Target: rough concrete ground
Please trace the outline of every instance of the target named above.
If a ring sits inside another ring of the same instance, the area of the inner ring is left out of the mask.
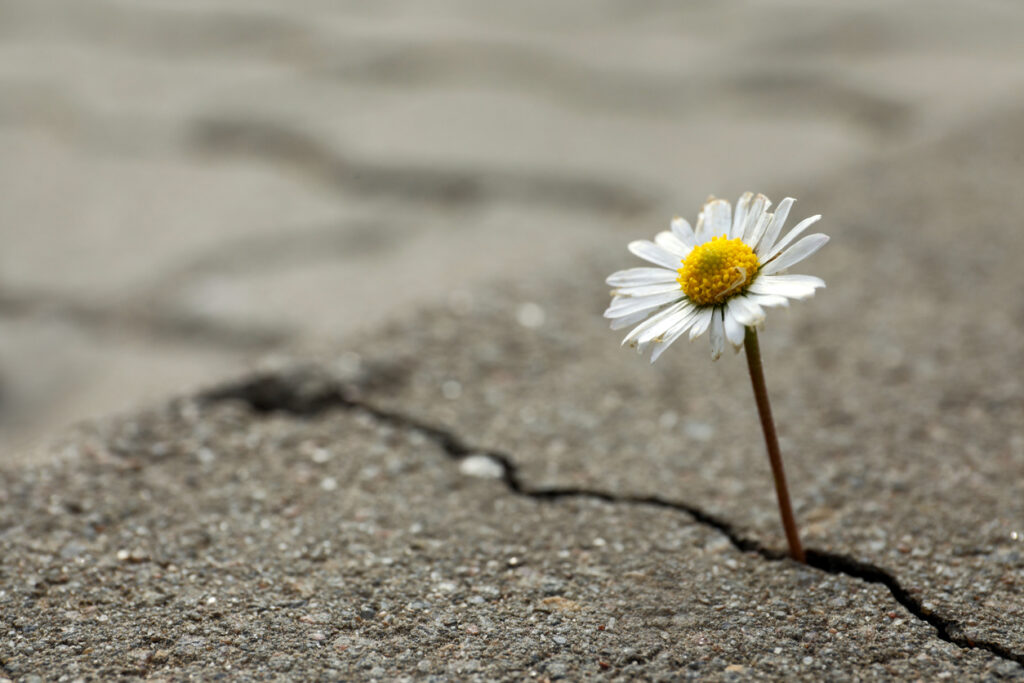
[[[646,3],[609,1],[482,3],[472,0],[360,2],[217,0],[193,4],[158,0],[2,0],[0,12],[0,461],[32,459],[32,444],[74,420],[124,409],[236,372],[264,353],[336,347],[352,335],[494,278],[533,279],[580,262],[585,245],[606,245],[701,201],[709,191],[733,197],[751,186],[776,196],[805,189],[810,180],[933,139],[1021,99],[1024,13],[1017,4],[987,0],[969,3],[903,2]],[[466,254],[502,254],[501,264]]]
[[[740,552],[716,531],[674,510],[580,498],[549,502],[515,494],[480,467],[460,466],[429,432],[386,423],[359,409],[329,411],[313,418],[255,414],[242,403],[203,405],[187,400],[78,435],[55,464],[6,475],[3,527],[3,633],[0,671],[13,680],[98,678],[391,679],[403,677],[443,680],[749,678],[985,677],[1018,674],[1017,666],[979,650],[965,650],[935,638],[931,627],[909,616],[882,587]]]
[[[583,679],[988,679],[1024,677],[1022,501],[1021,365],[1020,234],[1012,224],[1024,207],[1014,179],[1024,144],[1021,118],[1011,111],[943,140],[825,179],[797,204],[799,215],[822,211],[834,240],[805,268],[830,282],[816,298],[770,317],[762,338],[769,384],[811,568],[780,559],[782,541],[747,378],[738,357],[710,363],[706,339],[672,350],[655,367],[619,347],[599,315],[606,302],[603,274],[630,262],[623,248],[536,282],[481,289],[367,335],[342,354],[285,362],[167,405],[106,421],[68,436],[57,461],[6,468],[0,536],[4,669],[9,678],[77,676],[286,678]]]
[[[1024,213],[1015,173],[1024,152],[1024,127],[1015,111],[936,146],[829,180],[797,207],[800,216],[820,211],[837,219],[822,227],[836,238],[804,270],[822,275],[830,285],[813,300],[771,317],[763,337],[769,383],[792,481],[809,544],[889,567],[928,610],[954,618],[967,641],[1023,643],[1024,527],[1024,381],[1017,369],[1024,366],[1022,276],[1016,262],[1023,245],[1013,217]],[[485,300],[459,319],[407,324],[403,333],[379,334],[363,362],[407,368],[402,386],[368,394],[385,410],[414,411],[423,419],[447,425],[477,446],[510,454],[525,478],[540,487],[600,490],[616,495],[655,496],[688,502],[729,521],[740,536],[783,547],[775,502],[744,365],[737,358],[707,363],[707,340],[674,351],[653,367],[611,344],[598,313],[605,303],[588,284],[600,279],[596,271],[584,285],[582,272],[520,295],[548,311],[544,325],[536,331],[514,324],[516,307],[494,308]],[[603,273],[632,262],[625,256],[605,265]],[[497,340],[485,331],[499,326],[511,331]],[[924,177],[929,182],[909,186],[902,179]]]
[[[1024,453],[1020,275],[1020,11],[1014,4],[853,4],[810,13],[803,3],[759,7],[585,4],[518,3],[514,15],[474,3],[391,3],[390,9],[306,2],[287,12],[276,5],[222,1],[218,11],[154,2],[0,3],[0,240],[0,437],[6,445],[64,422],[200,381],[215,384],[249,359],[271,352],[331,348],[311,361],[285,361],[210,391],[85,427],[38,451],[5,449],[0,484],[0,679],[100,678],[589,678],[1020,679]],[[630,263],[625,241],[650,235],[712,191],[732,197],[748,187],[800,196],[796,214],[824,213],[834,241],[807,265],[830,284],[816,299],[770,318],[762,342],[793,493],[814,568],[778,560],[782,539],[747,381],[739,358],[708,362],[706,340],[672,350],[653,368],[620,348],[602,320],[605,274]]]

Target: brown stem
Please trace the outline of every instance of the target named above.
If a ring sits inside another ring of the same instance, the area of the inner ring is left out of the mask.
[[[763,372],[757,333],[753,327],[747,327],[744,342],[749,370],[758,411],[762,426],[772,470],[783,525],[789,546],[790,557],[799,562],[806,563],[805,555],[800,540],[792,509],[776,432],[773,420]]]

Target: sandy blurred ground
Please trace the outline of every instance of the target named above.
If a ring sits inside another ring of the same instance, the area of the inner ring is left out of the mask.
[[[30,458],[36,444],[66,424],[223,378],[274,352],[344,347],[347,336],[440,300],[456,305],[482,281],[537,279],[650,233],[676,212],[690,214],[709,192],[733,197],[749,187],[779,198],[852,166],[881,162],[902,149],[936,141],[1021,104],[1024,78],[1024,5],[1012,2],[802,2],[458,2],[214,1],[0,0],[0,461]]]

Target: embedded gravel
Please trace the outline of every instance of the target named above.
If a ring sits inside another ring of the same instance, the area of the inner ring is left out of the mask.
[[[1024,545],[1024,402],[1021,292],[1024,276],[1016,265],[1024,237],[1011,218],[1024,214],[1013,171],[1024,154],[1021,117],[1006,115],[931,146],[923,146],[829,180],[799,201],[793,217],[821,212],[834,241],[806,265],[830,283],[814,300],[771,315],[761,343],[798,517],[808,546],[864,562],[891,577],[944,633],[907,611],[884,586],[765,558],[783,545],[762,442],[741,358],[709,362],[706,339],[674,350],[653,366],[620,348],[599,315],[608,300],[602,277],[631,263],[620,245],[596,245],[578,267],[542,281],[453,294],[448,306],[391,323],[339,354],[313,360],[305,375],[341,392],[309,410],[282,404],[187,398],[68,434],[53,463],[7,466],[0,478],[0,679],[148,678],[573,679],[772,678],[776,679],[981,678],[1024,676]],[[683,509],[716,516],[766,553],[740,553],[736,544]],[[306,388],[286,362],[267,374],[300,398]],[[515,482],[530,493],[556,488],[579,494],[552,498],[515,491]],[[680,503],[678,508],[627,502],[647,496]],[[628,238],[647,237],[660,226],[639,226]]]
[[[813,679],[987,677],[1016,673],[1015,665],[980,651],[968,651],[934,638],[932,629],[897,607],[885,588],[737,551],[722,535],[672,510],[587,500],[541,502],[513,493],[481,467],[466,467],[438,448],[430,434],[385,424],[357,408],[330,410],[314,418],[258,413],[241,403],[181,401],[76,433],[53,464],[4,472],[0,551],[3,675],[13,680],[100,678],[360,679],[495,680],[583,680],[791,678]]]
[[[796,203],[793,219],[820,212],[833,241],[800,271],[821,275],[830,285],[814,299],[771,314],[761,338],[768,382],[796,509],[807,545],[862,559],[891,572],[927,610],[954,620],[968,641],[999,642],[1024,659],[1024,379],[1024,346],[1014,342],[1024,330],[1023,275],[1016,265],[1024,240],[1010,217],[1024,214],[1024,201],[1009,170],[1024,154],[1024,127],[1017,116],[999,118],[945,142],[854,172]],[[655,495],[699,507],[734,524],[744,535],[780,549],[785,546],[745,364],[738,356],[710,362],[707,338],[676,347],[653,366],[617,345],[622,334],[609,331],[599,314],[607,303],[604,275],[635,262],[622,248],[562,277],[526,288],[496,288],[455,303],[446,315],[435,312],[374,336],[361,361],[405,370],[404,385],[368,392],[367,401],[450,427],[470,443],[509,454],[533,487],[577,487],[633,496]],[[909,188],[899,179],[926,175],[930,182]],[[648,237],[662,226],[646,226],[629,237]]]

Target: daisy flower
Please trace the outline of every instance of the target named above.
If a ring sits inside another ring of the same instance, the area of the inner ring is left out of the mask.
[[[765,319],[765,308],[788,305],[789,300],[811,298],[817,288],[826,286],[822,279],[808,275],[785,274],[786,270],[815,253],[830,239],[822,233],[798,238],[821,217],[816,215],[802,221],[779,239],[795,199],[786,198],[770,213],[771,203],[764,195],[747,192],[737,201],[735,213],[728,201],[709,197],[698,217],[695,230],[684,218],[674,218],[670,231],[660,232],[653,241],[639,240],[628,244],[629,252],[655,265],[618,271],[606,279],[613,288],[611,304],[604,313],[614,330],[636,325],[622,341],[643,352],[652,346],[651,363],[687,331],[691,340],[709,331],[713,359],[719,358],[727,342],[737,351],[744,343],[746,327],[757,328]]]
[[[606,281],[613,287],[612,301],[604,316],[611,319],[613,330],[636,325],[623,340],[642,352],[653,345],[652,363],[676,340],[688,332],[691,340],[709,331],[713,359],[719,358],[727,342],[737,350],[743,345],[774,480],[782,522],[792,559],[802,563],[806,560],[792,507],[763,372],[757,329],[765,318],[764,308],[788,305],[789,300],[810,298],[825,281],[813,276],[785,274],[786,270],[816,252],[830,239],[822,233],[799,238],[820,216],[807,217],[779,239],[794,200],[786,197],[774,212],[769,211],[771,203],[764,195],[745,193],[737,202],[735,214],[727,201],[709,197],[698,217],[695,231],[682,217],[672,220],[671,231],[660,232],[653,241],[633,241],[628,248],[634,254],[658,267],[634,268],[613,273]]]

